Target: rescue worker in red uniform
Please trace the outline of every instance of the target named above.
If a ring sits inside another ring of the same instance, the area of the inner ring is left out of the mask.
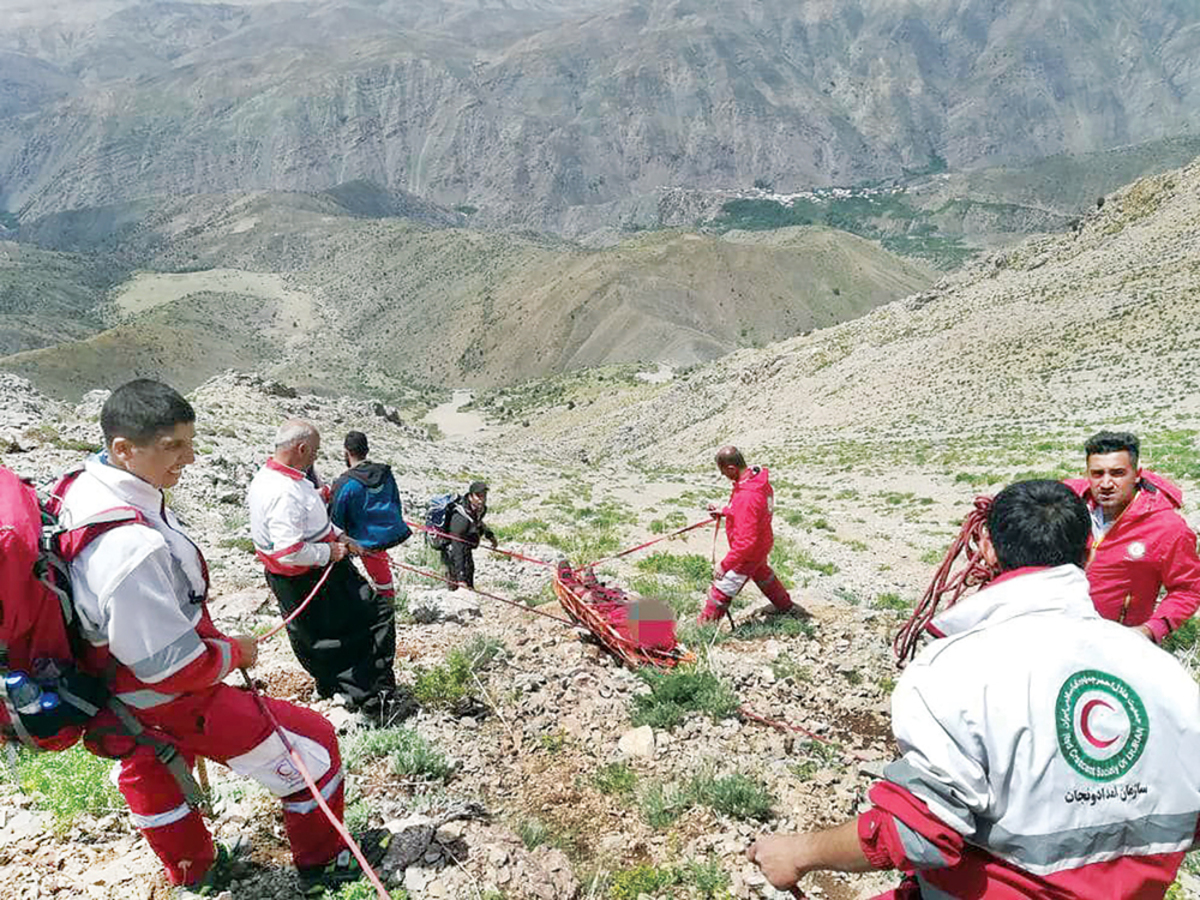
[[[1088,503],[1092,524],[1086,569],[1093,602],[1101,616],[1136,629],[1157,643],[1188,620],[1200,605],[1200,567],[1196,536],[1180,514],[1182,491],[1167,479],[1138,467],[1139,441],[1133,434],[1105,431],[1092,436],[1085,445],[1087,478],[1067,480],[1066,484]],[[1165,587],[1165,596],[1159,601],[1159,594]]]
[[[768,558],[773,547],[772,519],[774,502],[766,468],[748,467],[741,452],[735,446],[724,446],[717,452],[716,461],[719,471],[733,483],[729,502],[723,509],[711,503],[707,509],[715,517],[723,517],[730,550],[715,568],[706,605],[698,618],[701,623],[719,620],[726,612],[733,599],[750,579],[754,582],[779,613],[790,612],[795,606],[786,589],[778,579],[768,563]]]
[[[130,520],[95,537],[70,565],[74,599],[87,649],[84,668],[108,676],[111,690],[141,724],[165,737],[190,765],[197,756],[214,759],[255,780],[281,799],[285,826],[304,891],[323,891],[326,885],[360,877],[358,865],[311,795],[282,742],[250,693],[222,683],[233,670],[254,666],[258,652],[253,637],[224,634],[213,625],[207,606],[209,576],[202,554],[167,507],[163,490],[176,484],[184,467],[194,462],[195,412],[183,397],[160,382],[137,379],[113,391],[100,413],[106,450],[89,460],[63,496],[63,525],[97,519],[107,512]],[[179,782],[153,749],[116,733],[95,731],[87,736],[88,747],[106,755],[122,755],[118,784],[139,830],[162,861],[169,881],[185,892],[218,886],[228,870],[226,853],[216,847],[198,811],[188,804]],[[340,818],[343,808],[343,770],[334,729],[320,714],[280,700],[263,698],[297,749],[333,812]]]

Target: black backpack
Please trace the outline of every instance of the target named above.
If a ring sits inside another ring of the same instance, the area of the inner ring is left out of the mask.
[[[425,519],[425,539],[428,546],[439,551],[445,549],[449,544],[449,539],[442,534],[447,532],[455,506],[462,501],[462,497],[451,493],[447,493],[430,498]]]

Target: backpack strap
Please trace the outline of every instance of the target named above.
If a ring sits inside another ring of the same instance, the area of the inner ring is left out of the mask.
[[[175,779],[188,805],[206,815],[211,815],[211,809],[206,795],[194,778],[186,761],[174,744],[145,727],[130,711],[126,705],[115,697],[110,697],[106,705],[115,715],[123,727],[122,733],[126,734],[139,744],[152,748],[156,757],[170,772]]]
[[[8,693],[3,678],[0,678],[0,699],[8,716],[9,724],[22,744],[33,746],[37,743],[23,726],[20,716]]]
[[[127,524],[149,524],[141,511],[131,506],[122,506],[102,511],[67,529],[57,526],[44,532],[44,542],[49,542],[48,550],[55,554],[67,563],[74,561],[92,541],[108,531]]]

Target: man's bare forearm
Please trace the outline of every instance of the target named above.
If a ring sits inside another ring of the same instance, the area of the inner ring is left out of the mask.
[[[874,869],[863,853],[858,837],[857,820],[852,819],[839,826],[813,833],[773,835],[762,837],[747,851],[748,858],[759,866],[765,876],[774,887],[782,889],[793,885],[810,870],[832,870],[846,872],[866,872]]]

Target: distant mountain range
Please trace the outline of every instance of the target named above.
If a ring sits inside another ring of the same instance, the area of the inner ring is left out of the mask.
[[[578,235],[630,221],[666,188],[739,190],[761,183],[785,192],[1093,151],[1191,133],[1200,110],[1200,3],[1195,0],[1010,0],[573,0],[364,0],[228,3],[0,0],[0,207],[27,222],[53,212],[156,196],[255,190],[318,192],[346,182],[367,181],[435,203],[479,225],[506,225]]]
[[[0,369],[22,373],[48,393],[68,397],[136,375],[163,377],[187,390],[228,367],[267,371],[301,387],[324,392],[392,394],[407,385],[497,385],[587,366],[621,363],[692,365],[732,351],[842,322],[930,284],[932,272],[855,235],[820,226],[716,235],[664,230],[629,236],[611,247],[591,249],[553,237],[445,227],[454,214],[357,182],[316,194],[200,195],[57,213],[20,228],[21,243],[0,243],[0,355]]]

